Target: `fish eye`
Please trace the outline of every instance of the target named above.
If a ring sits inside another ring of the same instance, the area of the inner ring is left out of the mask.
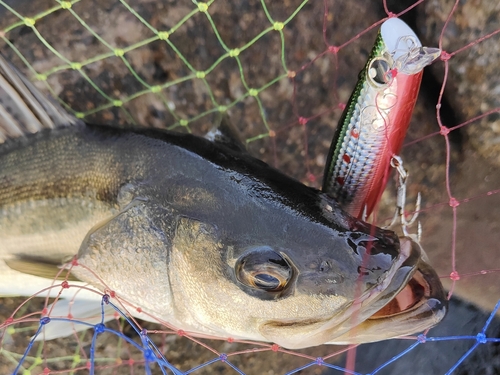
[[[279,292],[284,289],[292,277],[292,269],[288,262],[277,252],[267,247],[259,247],[246,252],[237,261],[235,266],[236,276],[239,282],[252,288],[269,292]]]
[[[369,81],[377,87],[387,85],[391,81],[392,77],[391,68],[388,60],[382,57],[378,57],[371,60],[368,67],[367,77]]]
[[[281,281],[277,278],[270,274],[262,273],[254,275],[253,279],[253,283],[255,287],[266,290],[273,290],[271,291],[279,290],[281,286]]]

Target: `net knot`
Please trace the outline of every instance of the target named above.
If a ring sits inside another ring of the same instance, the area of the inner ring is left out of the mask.
[[[198,3],[198,10],[203,13],[207,12],[209,5],[206,3]]]
[[[450,129],[445,126],[440,126],[440,134],[444,136],[446,136],[450,133]]]
[[[102,297],[102,299],[103,303],[108,304],[109,304],[110,300],[110,296],[108,294],[104,294]]]
[[[485,334],[483,333],[478,333],[476,336],[476,338],[477,342],[483,344],[487,342],[487,339]]]
[[[237,57],[239,55],[240,51],[238,48],[236,48],[229,51],[229,56],[232,57]]]
[[[94,331],[95,329],[96,334],[100,334],[104,332],[105,330],[105,325],[102,323],[100,323],[94,326]]]
[[[284,26],[284,23],[282,22],[275,22],[273,25],[273,29],[277,31],[279,31],[283,30]]]
[[[451,59],[452,55],[449,53],[445,51],[442,51],[440,57],[441,60],[443,61],[447,61]]]
[[[147,363],[148,362],[154,362],[156,361],[156,357],[153,351],[154,350],[148,349],[147,348],[144,352],[144,357]]]
[[[168,33],[170,32],[165,31],[161,31],[157,33],[158,38],[161,40],[166,40],[168,39],[170,34]]]
[[[35,19],[29,17],[25,17],[27,18],[24,18],[24,24],[28,27],[32,27],[34,26],[36,21],[35,20]]]
[[[333,54],[337,54],[340,48],[337,46],[329,46],[328,48],[328,52],[332,53]]]
[[[120,49],[118,48],[114,50],[114,52],[115,56],[120,57],[124,56],[125,52],[123,49]]]
[[[458,200],[456,198],[452,197],[451,197],[449,201],[449,203],[450,207],[455,208],[459,206],[460,204]]]

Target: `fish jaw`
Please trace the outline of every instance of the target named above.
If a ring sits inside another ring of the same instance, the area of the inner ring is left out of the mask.
[[[392,338],[410,335],[427,330],[440,322],[446,315],[448,308],[448,299],[437,274],[427,262],[425,253],[416,239],[411,236],[401,238],[402,247],[410,247],[421,253],[414,270],[406,281],[389,293],[382,295],[380,299],[386,298],[390,301],[381,309],[359,324],[352,322],[353,328],[342,335],[327,343],[330,344],[355,344],[379,341]]]
[[[435,272],[424,260],[425,256],[420,246],[413,238],[402,237],[402,255],[385,282],[380,284],[376,289],[358,297],[355,301],[340,313],[328,319],[307,322],[309,326],[304,330],[305,322],[295,321],[281,321],[266,322],[260,329],[268,338],[286,348],[295,349],[324,344],[347,345],[379,341],[391,338],[405,336],[426,330],[438,324],[446,315],[448,302],[441,283]]]

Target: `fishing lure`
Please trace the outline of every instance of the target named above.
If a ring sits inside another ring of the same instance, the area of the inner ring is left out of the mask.
[[[346,211],[358,218],[370,216],[379,200],[387,182],[392,157],[399,154],[418,94],[424,68],[440,56],[441,49],[423,47],[413,30],[400,19],[391,18],[383,23],[367,62],[360,74],[355,88],[341,117],[330,148],[326,164],[322,189],[327,194],[338,201]]]

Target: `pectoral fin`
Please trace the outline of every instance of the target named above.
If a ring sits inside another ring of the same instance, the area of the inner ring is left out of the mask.
[[[49,259],[45,259],[26,255],[19,255],[17,257],[5,260],[5,264],[13,270],[26,274],[53,280],[79,281],[76,277],[66,271],[61,271],[61,266],[69,260],[67,259],[58,261]]]

